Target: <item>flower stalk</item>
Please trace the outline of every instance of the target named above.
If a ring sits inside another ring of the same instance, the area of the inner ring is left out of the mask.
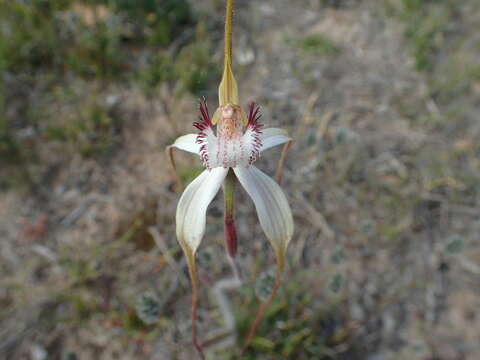
[[[233,171],[229,170],[229,171],[224,181],[223,187],[224,197],[224,222],[225,242],[227,253],[231,258],[234,258],[237,252],[237,238],[235,225],[233,212],[234,208],[234,196],[236,181]]]
[[[283,259],[281,260],[277,255],[277,265],[274,285],[272,291],[267,299],[261,304],[256,316],[247,334],[242,350],[242,356],[249,347],[259,325],[263,319],[267,310],[270,306],[275,298],[279,288],[281,284],[281,279],[283,272]]]
[[[195,259],[195,253],[191,251],[187,248],[183,247],[184,252],[186,257],[187,265],[191,282],[192,290],[191,313],[192,339],[192,343],[198,352],[201,359],[205,359],[203,352],[202,347],[198,340],[197,336],[196,325],[197,318],[198,300],[198,277],[196,264]]]

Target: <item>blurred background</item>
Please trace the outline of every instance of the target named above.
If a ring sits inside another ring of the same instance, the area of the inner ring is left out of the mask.
[[[265,125],[287,128],[296,141],[287,158],[283,186],[294,212],[296,231],[289,250],[287,271],[281,291],[266,316],[245,359],[472,360],[480,359],[480,209],[480,31],[480,2],[476,0],[292,0],[238,1],[235,22],[234,59],[242,106],[253,100],[261,105]],[[214,110],[222,62],[224,2],[220,0],[0,0],[0,359],[45,359],[195,359],[190,342],[190,288],[184,259],[175,238],[175,210],[179,195],[163,149],[177,137],[194,129],[198,98],[205,97]],[[201,296],[198,325],[201,339],[207,340],[226,324],[221,308],[229,305],[239,343],[271,285],[275,257],[260,228],[251,199],[238,187],[236,212],[239,240],[238,262],[244,278],[241,288],[218,295],[220,281],[231,276],[223,245],[222,196],[212,203],[208,214],[207,232],[198,255]],[[239,359],[239,345],[212,341],[206,348],[209,359]],[[186,184],[203,169],[197,157],[178,153],[178,171]],[[257,165],[272,176],[280,150],[268,150]]]

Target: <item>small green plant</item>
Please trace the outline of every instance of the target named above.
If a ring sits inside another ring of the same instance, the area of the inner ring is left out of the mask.
[[[436,1],[430,0],[402,0],[399,9],[392,12],[398,14],[400,19],[405,23],[405,35],[410,44],[416,67],[420,71],[432,71],[435,65],[435,58],[438,53],[444,44],[445,33],[447,33],[452,3],[448,0],[440,0]]]
[[[209,85],[221,75],[218,69],[214,64],[211,54],[214,52],[214,48],[207,34],[206,28],[204,24],[200,23],[197,27],[193,41],[183,47],[178,53],[174,54],[168,50],[161,50],[151,54],[147,59],[147,64],[139,70],[136,79],[144,90],[148,93],[154,93],[158,86],[167,83],[174,92],[187,92],[199,96],[204,95]]]
[[[242,358],[247,360],[260,358],[275,359],[330,359],[331,349],[337,345],[346,342],[351,335],[346,322],[342,317],[339,307],[341,303],[329,305],[324,299],[320,300],[307,291],[305,282],[292,280],[285,286],[281,297],[277,298],[266,312],[264,320],[259,326],[256,334],[252,340],[251,346]],[[236,307],[236,316],[237,330],[240,335],[246,333],[250,319],[253,315],[251,306],[255,303],[256,291],[246,290],[241,306]],[[350,351],[355,352],[354,348],[350,348],[343,356],[348,357]],[[225,359],[236,359],[236,357],[224,356]],[[300,275],[298,279],[305,278],[306,273]]]
[[[260,275],[256,281],[255,286],[255,295],[262,301],[266,301],[271,293],[273,289],[275,282],[275,271],[271,269],[264,272]]]
[[[158,86],[165,83],[171,83],[176,79],[175,74],[175,63],[172,55],[168,51],[160,50],[150,56],[146,65],[139,69],[136,79],[144,91],[148,94],[154,94]]]
[[[346,258],[345,252],[344,251],[341,247],[337,247],[333,252],[331,256],[331,262],[337,265],[339,265],[345,262]]]
[[[338,293],[341,289],[343,286],[343,284],[344,280],[342,275],[338,273],[332,277],[332,278],[329,284],[329,289],[334,293]]]
[[[318,55],[323,56],[329,56],[337,54],[340,50],[333,42],[324,36],[319,34],[312,34],[298,40],[289,40],[289,44],[299,49],[308,54]]]
[[[158,297],[154,292],[150,291],[146,291],[138,296],[135,306],[136,311],[137,315],[145,324],[149,325],[157,323],[159,319],[161,308],[160,301]]]
[[[446,244],[444,249],[447,254],[456,254],[460,253],[463,249],[464,245],[464,240],[461,236],[457,235],[456,235],[449,237]]]

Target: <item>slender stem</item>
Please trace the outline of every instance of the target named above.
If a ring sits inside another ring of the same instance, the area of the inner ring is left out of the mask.
[[[234,0],[227,0],[226,10],[225,29],[225,39],[224,37],[225,42],[224,47],[225,51],[224,58],[224,66],[227,67],[227,65],[232,65],[232,27],[234,11]]]
[[[167,146],[165,150],[167,158],[172,166],[175,185],[175,189],[174,190],[179,192],[182,191],[183,185],[181,180],[178,174],[175,160],[173,150],[174,152],[174,147],[172,146]]]
[[[225,213],[224,214],[224,222],[225,244],[227,252],[230,258],[234,258],[236,254],[237,250],[237,238],[235,225],[233,212],[234,208],[234,194],[236,182],[235,176],[232,170],[229,170],[223,185]]]
[[[277,264],[275,282],[271,293],[267,300],[261,304],[254,321],[250,327],[245,341],[242,350],[242,356],[250,345],[253,338],[260,323],[263,319],[267,310],[270,306],[274,299],[281,284],[281,278],[283,271],[283,264]]]
[[[197,313],[198,303],[198,278],[194,256],[193,254],[187,254],[187,260],[188,268],[191,281],[192,289],[191,317],[192,327],[192,342],[194,346],[198,352],[201,359],[205,359],[202,348],[201,344],[198,342],[196,330]]]
[[[213,345],[226,339],[227,338],[231,337],[233,333],[230,329],[224,331],[219,333],[203,342],[201,345],[203,347],[208,347]]]

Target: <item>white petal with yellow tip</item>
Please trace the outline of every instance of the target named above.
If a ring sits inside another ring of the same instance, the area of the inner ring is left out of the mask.
[[[293,234],[294,228],[292,213],[286,197],[280,187],[274,180],[254,166],[247,167],[237,167],[233,169],[239,181],[254,202],[257,212],[260,224],[270,242],[276,251],[280,253],[284,253]]]

